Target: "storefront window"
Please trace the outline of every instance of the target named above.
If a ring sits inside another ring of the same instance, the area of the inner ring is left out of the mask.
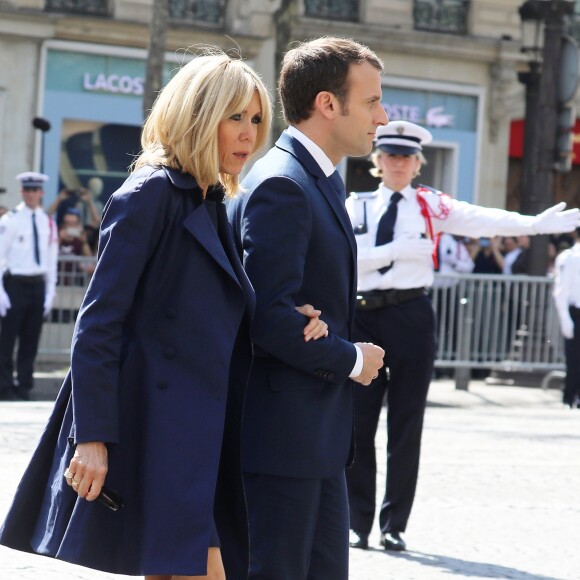
[[[169,0],[169,10],[171,19],[189,22],[201,22],[215,24],[222,24],[225,11],[225,0]]]
[[[84,14],[99,15],[110,15],[109,3],[108,0],[46,0],[45,7],[46,11]]]
[[[304,4],[305,8],[305,15],[310,17],[323,18],[334,20],[359,21],[359,4],[358,0],[305,0]]]
[[[470,4],[469,0],[414,0],[413,11],[415,29],[450,33],[463,34],[467,33],[467,18]]]
[[[128,175],[128,168],[140,150],[140,127],[115,123],[101,123],[82,120],[64,119],[62,124],[59,175],[60,189],[64,188],[75,191],[85,187],[89,191],[99,211],[108,198],[121,185]]]

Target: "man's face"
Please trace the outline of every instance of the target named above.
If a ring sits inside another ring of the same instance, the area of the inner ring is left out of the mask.
[[[40,206],[41,198],[42,200],[43,189],[39,187],[23,187],[21,190],[21,194],[25,205],[32,209],[35,209]]]
[[[345,105],[341,109],[340,114],[336,119],[334,128],[333,151],[329,157],[336,163],[346,155],[356,157],[368,155],[372,151],[375,134],[377,127],[388,123],[388,117],[381,103],[382,92],[380,71],[367,62],[350,66],[348,77],[348,92]]]

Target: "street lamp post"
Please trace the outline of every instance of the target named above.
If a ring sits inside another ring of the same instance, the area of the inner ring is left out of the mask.
[[[556,145],[558,133],[560,60],[564,33],[566,28],[566,16],[574,14],[574,2],[566,0],[527,0],[519,9],[522,25],[522,51],[531,55],[529,72],[520,73],[519,78],[526,88],[523,170],[521,184],[521,212],[527,214],[534,215],[548,208],[553,202],[553,175],[556,159]],[[528,274],[537,275],[545,275],[548,261],[548,238],[544,236],[536,236],[531,242]]]

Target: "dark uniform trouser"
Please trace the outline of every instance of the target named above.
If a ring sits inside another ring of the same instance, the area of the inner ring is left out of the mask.
[[[576,308],[570,308],[570,314],[574,322],[574,335],[572,339],[565,339],[566,376],[563,399],[564,403],[573,404],[576,398],[580,396],[580,309]]]
[[[418,474],[422,427],[428,389],[432,376],[435,353],[435,317],[430,298],[423,296],[402,303],[373,310],[357,310],[353,332],[353,342],[373,342],[386,350],[385,362],[391,372],[389,386],[383,369],[370,388],[355,384],[355,461],[347,473],[350,513],[350,528],[360,533],[370,534],[375,515],[376,477],[375,436],[385,391],[387,395],[387,467],[386,490],[379,517],[381,532],[405,531],[414,498]]]
[[[37,352],[43,320],[43,314],[45,290],[45,284],[43,279],[39,277],[30,277],[10,276],[4,278],[4,288],[11,302],[11,307],[0,321],[0,389],[8,389],[13,387],[13,354],[16,340],[18,337],[17,375],[19,388],[27,390],[31,389],[33,385],[33,374],[34,362]]]

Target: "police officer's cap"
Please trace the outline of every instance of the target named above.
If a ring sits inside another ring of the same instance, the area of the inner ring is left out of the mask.
[[[49,178],[47,175],[37,172],[25,172],[17,175],[16,178],[21,183],[21,187],[26,189],[28,188],[32,189],[43,188],[44,184]]]
[[[376,132],[375,144],[378,149],[385,152],[397,155],[413,155],[422,150],[422,146],[432,141],[432,134],[426,129],[413,123],[406,121],[393,121],[384,126],[379,126]]]

